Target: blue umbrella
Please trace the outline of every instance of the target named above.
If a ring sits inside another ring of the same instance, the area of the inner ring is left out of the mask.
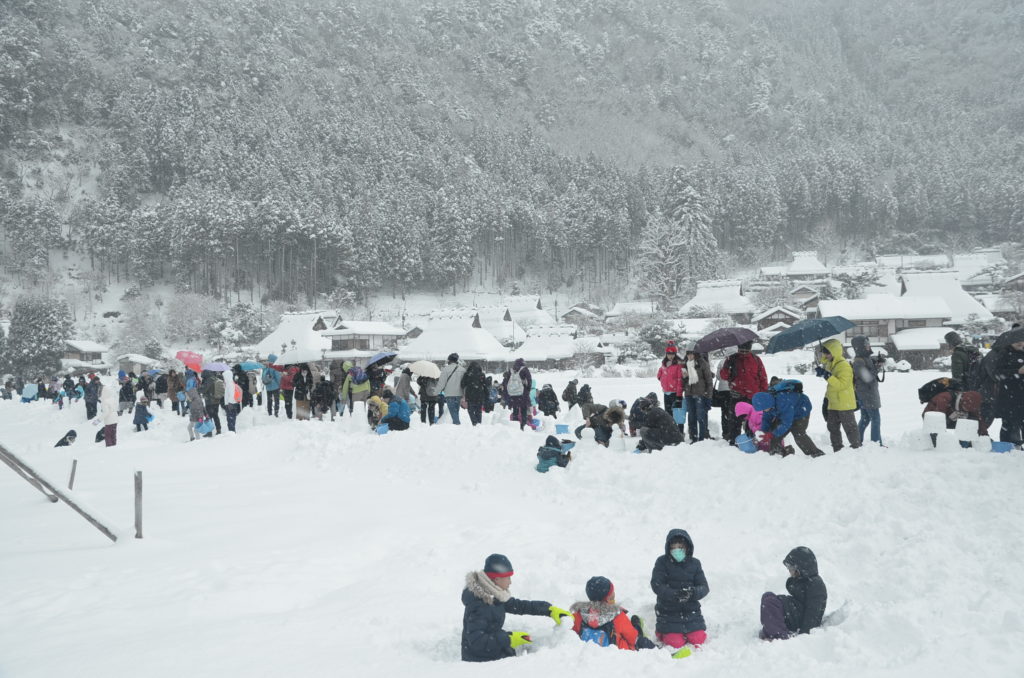
[[[378,362],[390,362],[398,354],[394,352],[380,352],[370,358],[366,365],[368,367]]]
[[[841,316],[832,316],[820,318],[811,318],[799,321],[791,327],[774,336],[769,342],[765,351],[769,354],[801,348],[810,343],[842,333],[854,327],[854,323]]]
[[[161,371],[156,369],[146,370],[146,374],[150,376],[153,376],[161,373]]]
[[[261,370],[263,367],[261,364],[253,361],[246,361],[239,364],[243,371]]]

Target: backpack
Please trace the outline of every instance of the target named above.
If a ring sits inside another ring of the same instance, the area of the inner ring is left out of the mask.
[[[522,395],[525,390],[525,385],[521,375],[523,369],[521,369],[514,375],[514,379],[511,375],[507,385],[507,391],[508,395],[513,397]]]
[[[963,390],[959,383],[948,377],[943,377],[928,382],[918,389],[919,401],[922,403],[927,403],[938,394],[947,391],[959,391]]]
[[[781,381],[769,388],[769,392],[774,395],[785,392],[803,393],[803,385],[800,380],[792,379],[786,379]]]
[[[610,645],[610,638],[608,632],[602,627],[595,628],[586,626],[580,630],[580,638],[585,642],[592,642],[604,647]]]
[[[976,390],[981,386],[985,378],[985,371],[982,365],[982,357],[979,350],[964,350],[968,358],[966,372],[966,378],[967,382],[966,387],[969,390]]]
[[[488,404],[493,405],[498,403],[499,399],[498,389],[492,385],[488,391]]]
[[[360,385],[368,381],[368,376],[362,367],[355,366],[348,370],[348,374],[354,384]]]

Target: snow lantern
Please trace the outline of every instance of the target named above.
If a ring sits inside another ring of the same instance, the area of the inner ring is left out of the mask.
[[[959,441],[970,442],[975,442],[978,438],[978,422],[970,419],[957,419],[955,429],[955,436]]]
[[[940,412],[925,412],[923,418],[923,427],[926,432],[934,434],[942,433],[946,431],[946,417],[944,413]]]

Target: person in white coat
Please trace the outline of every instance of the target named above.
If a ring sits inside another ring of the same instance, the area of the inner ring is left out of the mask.
[[[105,384],[101,394],[101,407],[100,415],[103,426],[105,445],[108,447],[116,445],[116,433],[119,411],[119,400],[120,386],[115,378]]]
[[[459,416],[463,392],[461,383],[466,370],[457,353],[453,353],[448,356],[447,362],[438,379],[438,390],[442,393],[450,415],[452,423],[456,425],[460,424]]]
[[[240,402],[242,393],[240,386],[235,383],[233,371],[225,371],[221,373],[224,383],[224,395],[223,400],[227,426],[229,432],[235,432],[236,419],[241,407]]]

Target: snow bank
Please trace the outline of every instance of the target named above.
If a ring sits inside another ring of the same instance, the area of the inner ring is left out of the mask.
[[[275,420],[249,409],[239,419],[239,432],[188,445],[184,421],[158,409],[150,432],[135,434],[123,416],[118,447],[95,446],[80,403],[62,412],[45,403],[0,402],[0,438],[55,482],[65,479],[72,458],[80,459],[75,493],[130,535],[132,471],[144,471],[146,539],[111,543],[65,506],[50,504],[12,472],[0,467],[0,555],[5,583],[0,589],[0,675],[21,678],[73,676],[480,676],[563,675],[726,676],[1011,676],[1024,667],[1022,537],[1024,454],[922,448],[915,389],[935,373],[890,374],[882,385],[884,448],[846,451],[817,460],[748,455],[713,441],[647,455],[629,455],[620,439],[607,451],[584,441],[568,469],[539,474],[532,469],[543,433],[521,433],[502,418],[479,428],[442,425],[379,437],[366,433],[362,416],[334,423]],[[671,527],[689,530],[711,586],[703,607],[711,640],[682,666],[661,650],[633,654],[584,644],[545,617],[507,617],[506,629],[530,631],[536,642],[527,656],[483,666],[459,662],[462,577],[495,551],[507,554],[515,567],[512,594],[566,606],[582,597],[586,579],[600,573],[614,582],[620,603],[654,623],[649,573]],[[768,644],[757,640],[759,594],[784,589],[784,554],[801,543],[814,549],[829,590],[829,611],[849,600],[847,621],[793,640]],[[656,388],[654,379],[590,379],[596,402],[632,398]],[[69,427],[79,430],[79,440],[71,449],[50,447]],[[822,381],[805,378],[812,402],[821,402]],[[811,432],[824,446],[825,426],[816,412]],[[560,389],[568,373],[538,375]]]

